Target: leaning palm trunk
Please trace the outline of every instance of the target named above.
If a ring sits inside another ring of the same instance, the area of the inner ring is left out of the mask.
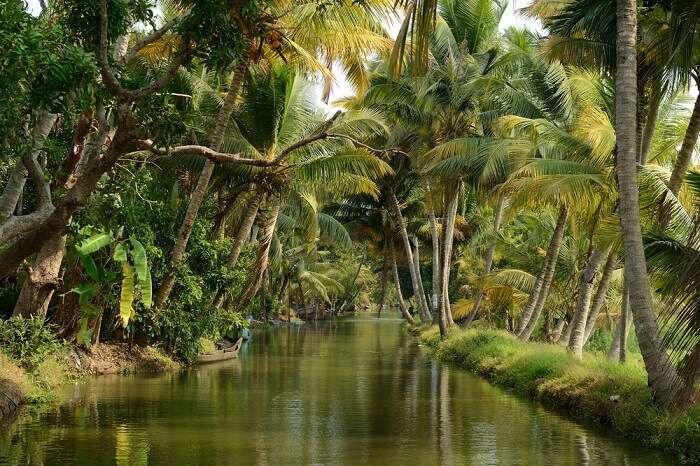
[[[678,153],[668,184],[669,191],[675,196],[677,196],[681,188],[686,172],[690,166],[694,149],[700,133],[700,95],[698,95],[687,127],[682,145]],[[665,230],[671,219],[671,210],[669,202],[661,205],[659,212],[659,230]]]
[[[689,168],[693,152],[700,133],[700,94],[696,99],[694,106],[684,138],[683,142],[678,154],[668,185],[669,189],[674,195],[678,195],[686,172]]]
[[[451,313],[451,308],[449,304],[449,295],[448,290],[452,260],[452,249],[454,234],[454,230],[459,200],[459,193],[460,189],[459,182],[447,207],[445,214],[445,220],[443,223],[443,256],[441,262],[441,273],[440,282],[442,290],[440,302],[441,308],[438,317],[445,320],[446,327],[454,325]]]
[[[478,314],[484,294],[482,289],[480,288],[475,295],[472,310],[466,319],[463,326],[467,328]],[[495,237],[490,240],[485,258],[483,277],[489,274],[491,269],[495,252],[496,243],[496,239]],[[494,235],[497,234],[501,224],[503,210],[505,202],[505,197],[501,195],[498,199],[494,215],[493,229]]]
[[[648,157],[649,150],[650,150],[656,126],[660,106],[663,95],[662,83],[659,81],[653,83],[648,112],[644,126],[640,147],[639,161],[640,165],[645,165]]]
[[[260,204],[263,196],[262,193],[254,192],[247,207],[245,216],[242,221],[237,233],[230,253],[227,262],[227,266],[232,269],[236,264],[243,246],[250,236],[252,228],[258,213]],[[221,309],[226,292],[224,289],[220,289],[217,294],[214,300],[214,306]]]
[[[259,241],[258,252],[255,264],[252,270],[253,275],[249,281],[247,287],[235,303],[238,309],[246,309],[257,293],[260,288],[269,264],[269,253],[271,246],[277,220],[279,215],[281,202],[278,196],[272,200],[273,203],[270,211],[262,227],[262,235]]]
[[[530,317],[522,332],[518,335],[521,340],[526,341],[531,337],[543,309],[550,290],[560,249],[563,241],[568,214],[568,210],[565,206],[561,206],[556,226],[545,257],[545,261],[542,276],[541,286]]]
[[[155,296],[154,303],[156,307],[161,307],[168,298],[172,290],[176,276],[176,270],[182,261],[193,226],[206,195],[207,190],[214,168],[214,163],[207,159],[200,174],[195,188],[192,194],[171,256],[170,265],[171,269],[164,278],[162,283]],[[248,60],[242,59],[237,64],[231,86],[218,113],[215,127],[211,136],[210,147],[216,151],[220,150],[228,123],[238,94],[246,75],[248,64]]]
[[[391,240],[389,246],[390,251],[392,272],[396,291],[397,299],[401,312],[405,320],[411,324],[411,325],[415,325],[416,323],[408,310],[402,294],[396,259],[395,247]]]
[[[605,302],[610,283],[616,264],[616,252],[612,249],[608,255],[596,293],[593,299],[586,324],[584,339],[584,346],[588,341],[593,333],[598,316]]]
[[[661,406],[666,406],[674,399],[676,374],[661,339],[653,307],[649,278],[646,265],[641,232],[635,132],[636,113],[637,73],[636,46],[637,24],[636,12],[637,2],[633,0],[617,0],[617,34],[616,49],[617,65],[615,107],[615,122],[617,146],[617,169],[619,193],[619,209],[624,243],[625,279],[629,293],[629,299],[640,348],[648,375],[648,383],[651,388],[654,400]]]
[[[420,288],[419,280],[414,263],[412,249],[404,221],[396,195],[392,191],[389,198],[390,206],[395,218],[395,225],[399,232],[402,239],[413,288],[416,299],[416,304],[422,321],[427,322],[431,321],[425,296],[420,296]]]
[[[571,330],[571,336],[568,343],[568,347],[569,352],[579,359],[582,357],[586,323],[588,318],[595,278],[598,270],[605,256],[604,253],[598,250],[593,250],[580,277],[578,293],[574,315],[570,323]]]
[[[248,238],[250,237],[252,228],[258,213],[262,198],[262,193],[256,193],[252,197],[247,207],[246,214],[242,221],[236,236],[230,253],[228,258],[227,265],[231,268],[235,266],[243,246]]]
[[[13,314],[26,317],[35,315],[42,316],[46,315],[50,301],[59,282],[59,274],[65,251],[66,235],[59,231],[55,233],[46,241],[37,255],[34,266],[30,269],[14,308]]]

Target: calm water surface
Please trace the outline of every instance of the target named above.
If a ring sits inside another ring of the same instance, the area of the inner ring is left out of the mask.
[[[304,464],[355,465],[576,465],[585,464],[618,465],[673,464],[669,457],[597,433],[548,412],[537,405],[492,386],[469,373],[428,360],[402,330],[400,320],[357,320],[275,329],[257,335],[243,350],[239,360],[219,363],[179,373],[156,376],[101,377],[70,387],[61,406],[47,413],[26,413],[10,426],[0,429],[0,465],[31,464],[121,465],[300,465]]]

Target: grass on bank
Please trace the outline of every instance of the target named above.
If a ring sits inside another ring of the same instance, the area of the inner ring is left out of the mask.
[[[602,356],[587,354],[581,361],[571,357],[562,346],[538,343],[523,343],[504,331],[473,329],[469,330],[453,329],[445,340],[440,340],[439,329],[434,328],[414,330],[421,342],[439,360],[452,363],[477,373],[500,385],[535,399],[552,408],[566,412],[578,419],[597,423],[611,428],[618,433],[652,447],[657,447],[677,453],[682,461],[692,463],[700,462],[700,406],[675,419],[656,408],[653,403],[643,367],[639,363],[618,364]]]

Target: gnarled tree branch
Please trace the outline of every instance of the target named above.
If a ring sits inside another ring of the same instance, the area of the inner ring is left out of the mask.
[[[238,164],[263,167],[277,165],[276,161],[243,158],[238,154],[222,153],[204,146],[196,145],[186,145],[165,149],[159,149],[154,147],[152,141],[148,140],[141,140],[137,142],[137,147],[143,150],[147,150],[155,154],[164,156],[197,155],[204,157],[213,162],[221,164]]]

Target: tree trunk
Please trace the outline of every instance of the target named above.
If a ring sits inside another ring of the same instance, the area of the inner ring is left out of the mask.
[[[40,223],[22,236],[9,247],[0,252],[0,279],[15,273],[20,264],[27,258],[40,250],[46,238],[57,232],[63,231],[67,226],[76,210],[85,205],[102,177],[130,147],[134,134],[134,126],[128,109],[122,104],[117,107],[116,112],[117,128],[113,135],[108,151],[101,157],[90,158],[83,172],[58,203]]]
[[[445,319],[445,326],[448,327],[455,324],[452,318],[448,291],[452,260],[452,249],[453,243],[455,222],[459,203],[460,183],[457,183],[455,190],[445,212],[445,220],[443,223],[443,256],[441,262],[441,272],[440,283],[442,288],[441,299],[440,298],[441,309],[439,313],[439,318]]]
[[[582,357],[586,325],[588,318],[595,278],[598,270],[605,256],[604,253],[598,250],[593,250],[580,277],[578,294],[574,316],[570,324],[572,330],[570,339],[568,343],[568,348],[569,352],[579,359]]]
[[[22,194],[27,177],[29,173],[26,165],[26,161],[20,158],[16,163],[11,173],[7,183],[0,197],[0,224],[12,215]],[[30,156],[32,160],[36,160],[40,153],[49,134],[57,119],[58,115],[49,113],[45,111],[40,111],[37,115],[36,123],[33,129],[32,136],[32,148]],[[37,190],[41,189],[37,186]]]
[[[588,341],[593,333],[598,315],[606,300],[610,283],[616,264],[616,252],[611,250],[608,255],[606,262],[604,266],[598,288],[592,302],[586,325],[584,340],[583,344],[585,345]]]
[[[280,211],[281,201],[277,195],[271,199],[272,203],[271,209],[266,218],[262,228],[262,236],[259,242],[257,258],[252,270],[253,274],[245,290],[236,301],[237,308],[241,310],[246,309],[257,293],[259,289],[269,264],[269,253],[271,246],[277,220]]]
[[[389,245],[391,257],[391,263],[393,278],[395,285],[396,290],[397,298],[401,312],[405,320],[412,325],[417,324],[409,312],[403,297],[401,289],[400,282],[396,260],[396,255],[394,246],[393,241],[390,241]]]
[[[658,118],[659,109],[663,95],[663,87],[661,82],[653,82],[651,95],[649,103],[649,107],[642,136],[641,147],[639,158],[640,165],[645,165],[647,161],[648,156],[651,146]]]
[[[636,75],[637,71],[636,54],[636,44],[637,26],[636,13],[637,3],[633,0],[617,0],[617,66],[615,112],[615,121],[617,145],[617,170],[620,202],[619,206],[624,244],[625,276],[633,318],[652,393],[655,401],[662,406],[669,405],[675,394],[675,384],[676,374],[662,343],[653,307],[650,285],[645,259],[641,231],[635,135],[636,97]],[[682,160],[677,164],[679,173],[682,164]],[[686,134],[688,140],[692,134]]]
[[[228,258],[228,267],[234,267],[244,244],[251,234],[251,230],[253,226],[259,210],[263,195],[260,193],[256,192],[251,199],[247,209],[246,214],[242,221],[237,234],[234,240],[233,246]]]
[[[13,315],[20,315],[25,317],[34,316],[45,316],[49,306],[50,301],[59,282],[59,275],[65,251],[66,236],[61,232],[57,232],[45,241],[38,254],[35,262],[23,284],[19,297],[13,311]]]
[[[396,227],[398,230],[402,239],[413,288],[416,299],[416,303],[422,322],[430,322],[430,317],[425,296],[420,297],[420,287],[418,275],[415,269],[412,250],[410,242],[403,217],[401,213],[399,203],[394,192],[392,190],[389,194],[390,207],[394,214]]]
[[[677,196],[679,192],[686,172],[690,165],[695,146],[697,142],[700,131],[700,95],[697,95],[694,106],[684,138],[683,142],[678,154],[668,185],[671,192]]]
[[[11,172],[6,185],[0,197],[0,223],[1,223],[13,215],[18,204],[18,202],[22,194],[28,173],[26,168],[22,159],[20,158],[15,164]]]
[[[417,296],[422,296],[423,302],[426,312],[426,316],[428,320],[432,320],[431,319],[429,308],[426,300],[425,299],[425,292],[423,284],[422,275],[420,264],[420,244],[416,236],[413,238],[414,250],[413,258],[414,262],[414,267],[416,271],[417,281],[419,287]]]
[[[557,323],[552,331],[551,340],[552,343],[558,343],[561,338],[562,332],[566,323],[566,316],[562,316]]]
[[[155,307],[161,308],[170,295],[176,279],[176,269],[181,263],[183,259],[187,244],[200,208],[204,200],[208,186],[215,164],[207,160],[200,174],[195,188],[192,194],[182,223],[180,227],[175,245],[171,255],[170,266],[171,269],[164,278],[162,283],[157,292],[154,301]]]
[[[430,185],[426,183],[426,188],[428,195],[430,198],[427,204],[431,232],[432,252],[432,295],[431,306],[433,322],[437,323],[439,308],[439,299],[441,286],[440,283],[440,245],[436,219],[433,203],[433,197],[430,189]]]
[[[555,229],[548,248],[542,273],[542,278],[541,287],[530,318],[519,336],[520,340],[527,341],[531,337],[548,296],[553,278],[560,249],[563,241],[568,214],[568,210],[565,206],[561,206]]]
[[[474,303],[471,311],[463,325],[465,328],[469,326],[474,319],[478,314],[484,293],[481,287],[477,292],[474,298]],[[505,197],[501,194],[498,199],[494,215],[493,229],[494,235],[498,233],[502,220],[502,216],[505,203]],[[496,239],[495,237],[490,240],[485,258],[483,278],[490,273],[495,252],[496,243]]]
[[[627,338],[629,331],[631,320],[631,311],[630,307],[629,294],[626,289],[623,289],[621,311],[608,354],[609,358],[619,362],[624,363],[626,359],[626,354]]]
[[[170,260],[170,270],[165,277],[155,296],[154,303],[155,307],[162,307],[169,296],[175,283],[176,270],[182,261],[193,226],[202,204],[214,169],[214,163],[207,159],[199,176],[196,187],[193,192],[184,218],[179,230],[177,239]],[[233,108],[247,71],[248,61],[242,58],[237,64],[231,86],[217,117],[216,124],[211,136],[210,147],[216,151],[220,150]]]
[[[228,257],[227,264],[229,268],[235,267],[241,251],[245,243],[250,236],[251,230],[257,216],[263,195],[256,191],[251,198],[244,217],[239,228],[233,243],[231,251]],[[220,309],[224,301],[226,290],[222,289],[217,292],[217,295],[214,300],[214,306]]]

